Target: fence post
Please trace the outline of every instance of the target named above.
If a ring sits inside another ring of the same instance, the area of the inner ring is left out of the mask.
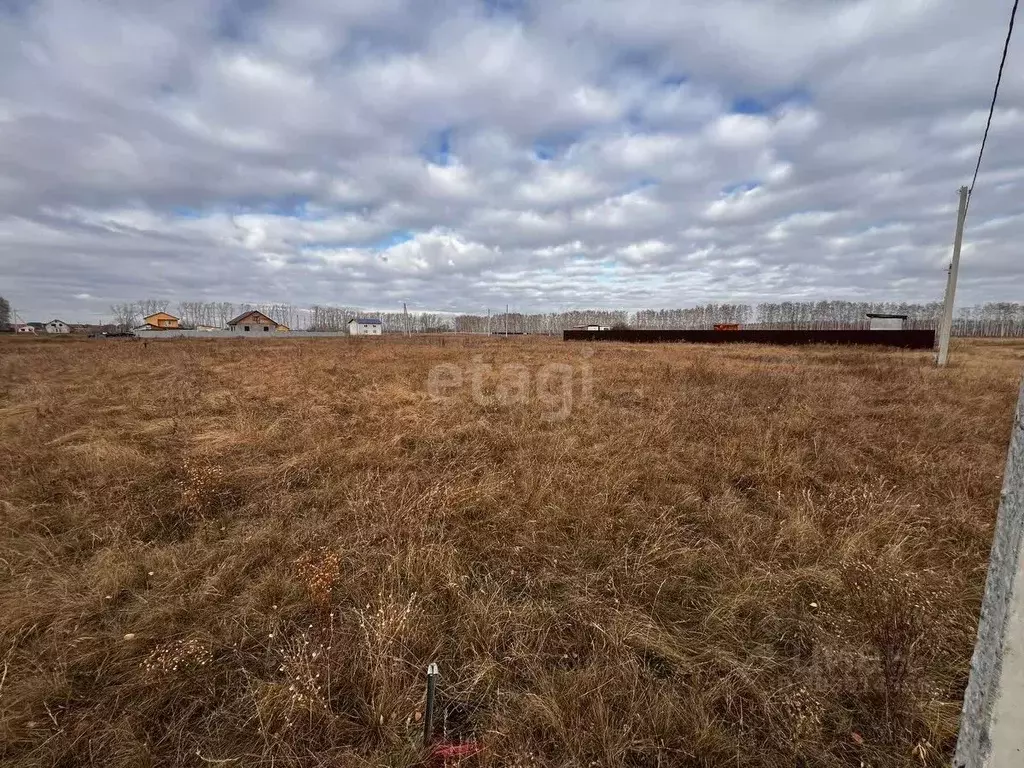
[[[972,658],[970,676],[963,704],[960,729],[954,762],[956,768],[995,768],[1024,765],[1024,547],[1024,389],[1022,385],[1013,423],[976,643]]]

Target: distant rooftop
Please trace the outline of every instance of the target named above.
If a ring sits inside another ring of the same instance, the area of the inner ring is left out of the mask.
[[[354,318],[348,322],[356,322],[357,324],[380,325],[383,323],[380,319],[372,318]]]

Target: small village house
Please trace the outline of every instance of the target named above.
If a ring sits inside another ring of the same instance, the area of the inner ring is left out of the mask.
[[[263,313],[256,310],[249,310],[227,322],[228,329],[239,334],[251,334],[256,335],[287,331],[288,327],[278,323]]]
[[[866,313],[869,320],[869,330],[904,330],[906,321],[908,316],[899,314]]]
[[[354,318],[348,321],[348,331],[349,335],[380,335],[382,332],[382,320],[374,318]]]
[[[45,332],[49,334],[67,334],[71,332],[71,328],[69,324],[58,319],[54,319],[45,324]]]
[[[171,330],[179,328],[179,318],[168,313],[162,311],[147,316],[143,318],[143,325],[138,329],[143,330]]]
[[[29,324],[25,323],[20,323],[13,326],[13,330],[17,333],[21,334],[26,333],[36,333],[36,328]]]

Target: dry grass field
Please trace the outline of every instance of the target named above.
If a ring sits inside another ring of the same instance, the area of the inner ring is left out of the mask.
[[[419,764],[425,666],[435,660],[441,668],[439,725],[451,740],[478,740],[484,751],[466,763],[484,766],[941,766],[951,755],[973,642],[1024,343],[962,342],[954,350],[954,367],[937,371],[928,354],[866,349],[592,345],[545,339],[163,341],[3,340],[0,346],[0,763],[6,766],[403,766]]]

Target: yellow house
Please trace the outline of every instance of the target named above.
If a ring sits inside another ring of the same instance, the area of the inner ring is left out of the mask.
[[[154,329],[179,329],[179,318],[164,312],[158,312],[143,318],[144,324]]]

